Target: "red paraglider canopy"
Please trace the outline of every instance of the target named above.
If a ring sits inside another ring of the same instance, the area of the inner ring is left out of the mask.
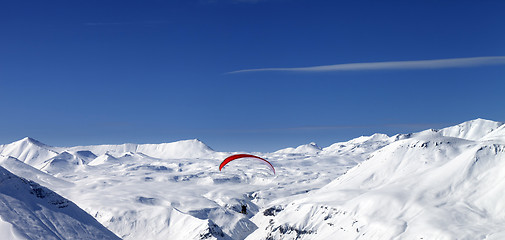
[[[275,175],[275,170],[272,164],[266,160],[260,157],[254,155],[248,154],[237,154],[228,157],[220,164],[219,168],[220,172],[221,170],[225,165],[234,160],[242,158],[253,158],[258,159],[262,161],[267,164],[271,168]]]

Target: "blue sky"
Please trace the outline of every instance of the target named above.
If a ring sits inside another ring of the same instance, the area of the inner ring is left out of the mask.
[[[315,141],[321,146],[379,132],[391,135],[447,126],[476,118],[505,121],[505,66],[503,58],[505,54],[505,1],[364,1],[252,0],[92,1],[3,1],[0,5],[0,144],[7,143],[29,136],[51,145],[62,146],[129,142],[142,143],[155,143],[197,138],[219,151],[270,151]],[[357,63],[372,63],[372,67],[349,70],[303,71],[304,68],[331,65],[346,66]],[[471,58],[469,64],[436,62],[427,67],[425,60],[456,59]],[[373,69],[376,62],[385,62],[393,67]],[[481,64],[476,57],[500,57]],[[406,61],[416,61],[417,67],[399,67]],[[234,71],[274,68],[268,71]]]

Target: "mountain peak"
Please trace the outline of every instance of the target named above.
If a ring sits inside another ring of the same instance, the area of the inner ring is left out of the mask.
[[[498,122],[496,121],[490,120],[482,118],[478,118],[474,119],[467,122],[483,122],[481,121],[488,122]]]
[[[311,142],[308,144],[301,145],[295,148],[292,148],[292,147],[279,150],[274,153],[289,154],[316,154],[321,151],[322,151],[322,148],[318,146],[315,142]]]
[[[202,141],[198,139],[194,138],[196,139],[182,140],[177,142],[185,142],[194,144],[203,148],[204,149],[210,150],[212,151],[214,150]]]
[[[477,140],[483,137],[502,126],[505,123],[493,121],[479,118],[473,120],[467,121],[457,125],[445,128],[441,130],[442,135],[450,137],[454,137],[461,138],[469,140]]]
[[[322,150],[322,148],[321,147],[316,144],[318,143],[312,142],[308,144],[310,147],[320,150]]]
[[[458,124],[459,125],[502,125],[505,123],[496,121],[480,118],[476,118],[476,119],[471,120]]]
[[[27,143],[32,144],[37,146],[46,148],[47,147],[52,147],[50,146],[45,144],[33,138],[29,137],[26,137],[20,140],[16,141],[16,143]]]
[[[28,164],[33,166],[37,166],[46,160],[59,154],[53,147],[46,145],[30,137],[26,137],[22,139],[12,143],[0,146],[0,154],[7,156],[11,156],[16,158]]]
[[[37,141],[37,140],[30,137],[24,137],[24,138],[19,141],[21,141],[33,143],[36,144],[34,143],[39,143],[39,141]]]

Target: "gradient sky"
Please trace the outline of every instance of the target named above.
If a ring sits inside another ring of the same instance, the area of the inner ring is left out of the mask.
[[[402,67],[407,60],[423,66],[430,60],[505,56],[505,1],[413,1],[213,0],[77,1],[1,1],[0,6],[0,144],[9,143],[28,136],[50,145],[63,146],[96,144],[143,143],[156,143],[198,138],[217,151],[271,151],[286,147],[293,147],[315,141],[321,146],[379,132],[391,135],[447,126],[477,118],[505,121],[505,65],[501,59],[488,64],[473,63],[446,67]],[[288,70],[330,65],[343,66],[359,63],[375,66],[377,62],[398,63],[389,68],[378,69],[362,68],[346,71],[292,71]],[[272,71],[240,71],[272,68],[285,69]]]

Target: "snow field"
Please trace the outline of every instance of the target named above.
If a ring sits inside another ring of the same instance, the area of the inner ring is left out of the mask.
[[[313,143],[269,153],[252,153],[270,161],[276,169],[276,174],[263,164],[255,161],[235,160],[218,171],[219,163],[226,157],[235,153],[216,152],[198,140],[189,140],[172,143],[80,146],[67,148],[48,146],[29,138],[0,146],[0,165],[20,176],[40,183],[75,203],[122,239],[328,239],[332,238],[349,239],[499,239],[505,235],[505,204],[502,200],[505,195],[505,135],[503,123],[478,119],[440,130],[431,129],[417,133],[389,136],[382,134],[361,137],[322,148]],[[22,239],[27,232],[17,231],[18,225],[2,220],[0,232]],[[241,205],[248,205],[248,215],[240,214]]]

